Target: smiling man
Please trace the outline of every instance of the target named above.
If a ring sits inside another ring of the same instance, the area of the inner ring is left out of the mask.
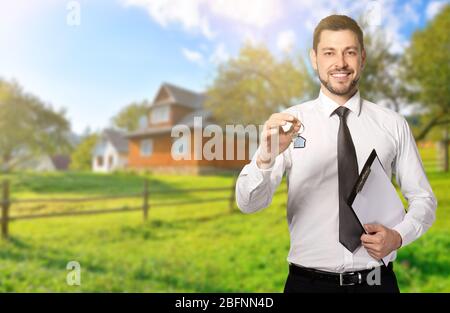
[[[420,237],[434,222],[437,203],[424,171],[417,147],[406,120],[395,112],[374,103],[362,99],[358,90],[358,84],[366,59],[362,30],[353,19],[342,15],[333,15],[322,19],[314,31],[313,48],[310,53],[311,62],[321,82],[321,90],[317,99],[291,107],[280,113],[275,113],[265,122],[260,145],[251,162],[243,168],[236,183],[236,199],[241,212],[252,213],[267,207],[271,202],[275,191],[286,172],[288,187],[287,218],[290,233],[289,272],[284,288],[284,292],[400,292],[392,264],[396,256],[395,251]],[[377,224],[364,225],[367,236],[346,201],[366,160],[374,148],[388,177],[394,176],[408,202],[407,213],[402,222],[392,228]],[[369,279],[374,267],[379,270],[380,280],[375,284]],[[380,259],[391,254],[390,262],[384,266]]]

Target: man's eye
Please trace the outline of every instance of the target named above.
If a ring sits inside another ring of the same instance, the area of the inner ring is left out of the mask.
[[[356,55],[356,52],[354,51],[348,51],[348,54],[354,56]]]
[[[332,54],[332,52],[325,52],[324,54],[327,56],[331,56]]]

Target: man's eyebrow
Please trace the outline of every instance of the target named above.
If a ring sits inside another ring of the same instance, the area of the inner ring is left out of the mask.
[[[329,50],[333,51],[337,50],[335,48],[331,47],[325,47],[321,48],[321,51]],[[345,47],[344,50],[344,51],[347,50],[351,49],[358,50],[358,47],[356,46],[347,46],[349,47]]]

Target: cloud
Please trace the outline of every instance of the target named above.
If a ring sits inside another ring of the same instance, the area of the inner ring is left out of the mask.
[[[209,49],[205,46],[201,46],[200,49],[205,53],[182,47],[181,51],[184,57],[189,61],[196,64],[202,66],[209,62],[214,65],[218,65],[226,61],[231,57],[227,50],[224,43],[222,42],[215,46],[209,57],[206,58],[205,55]]]
[[[417,0],[399,5],[395,2],[390,0],[367,0],[359,2],[359,6],[355,5],[351,10],[353,13],[353,17],[357,18],[362,15],[363,19],[367,24],[366,28],[363,30],[366,32],[376,32],[380,30],[384,33],[384,38],[390,45],[390,52],[395,53],[401,53],[409,44],[409,39],[403,35],[402,30],[406,25],[417,25],[420,20],[419,7],[420,4]],[[403,17],[400,20],[399,16]]]
[[[204,4],[205,0],[188,0],[190,1],[182,0],[122,0],[122,3],[126,6],[137,6],[145,9],[153,20],[162,26],[167,28],[171,23],[180,24],[185,31],[192,31],[190,32],[198,31],[208,38],[213,38],[214,36],[213,32],[211,31],[209,23],[205,15],[203,14],[201,9]]]
[[[171,24],[179,24],[186,31],[200,33],[209,39],[213,39],[216,35],[211,26],[211,22],[221,21],[225,21],[229,23],[237,23],[260,29],[269,25],[281,17],[281,9],[282,5],[281,0],[264,0],[252,1],[230,0],[216,0],[212,1],[204,0],[121,0],[122,4],[126,6],[136,6],[145,9],[153,20],[163,27],[167,27]]]
[[[444,0],[431,2],[427,7],[426,12],[422,12],[421,2],[417,0],[409,2],[386,0],[264,0],[243,1],[237,0],[119,0],[127,6],[135,6],[145,9],[154,21],[164,27],[179,25],[183,30],[200,34],[212,41],[229,42],[230,38],[235,41],[263,42],[276,39],[276,49],[285,50],[294,44],[293,39],[297,44],[310,41],[313,29],[321,19],[331,14],[345,14],[357,19],[364,15],[370,29],[382,28],[387,34],[387,39],[392,43],[391,50],[395,52],[401,52],[409,42],[402,32],[406,25],[417,25],[422,15],[433,16],[448,1]],[[295,29],[295,34],[285,33],[286,29]]]
[[[185,58],[192,63],[203,64],[204,60],[204,59],[203,55],[199,52],[185,48],[182,48],[182,53]]]
[[[215,48],[210,57],[209,56],[209,61],[215,65],[217,65],[226,61],[230,58],[230,56],[225,47],[224,43],[219,43]]]
[[[444,1],[433,1],[429,3],[426,9],[426,16],[427,20],[430,20],[434,18],[435,16],[448,2]]]
[[[403,6],[403,10],[405,14],[406,15],[402,15],[405,16],[415,24],[417,24],[420,20],[420,16],[418,12],[413,6],[412,4],[408,3],[407,3]]]
[[[402,25],[402,21],[397,16],[404,16],[404,12],[399,12],[396,8],[394,3],[388,0],[380,0],[381,14],[381,23],[382,29],[385,35],[385,39],[390,45],[390,51],[393,53],[400,53],[404,50],[408,43],[402,35],[400,30]],[[406,7],[402,7],[403,11]]]
[[[263,28],[271,24],[282,16],[281,7],[282,9],[282,3],[278,0],[263,0],[253,1],[231,0],[216,0],[208,2],[210,11],[216,16],[224,18],[258,28]]]
[[[277,47],[280,51],[288,53],[292,51],[295,45],[296,41],[296,36],[294,31],[292,30],[287,30],[279,33],[277,37]]]

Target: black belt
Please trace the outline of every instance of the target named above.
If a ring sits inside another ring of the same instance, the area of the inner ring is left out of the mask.
[[[366,284],[367,280],[367,275],[373,271],[373,268],[364,270],[348,272],[341,273],[337,273],[318,270],[310,268],[298,266],[299,265],[289,264],[289,272],[290,274],[308,277],[312,279],[320,279],[336,283],[341,286],[345,286],[362,284]],[[380,268],[381,272],[393,270],[393,263],[391,262],[386,266],[382,265]]]

